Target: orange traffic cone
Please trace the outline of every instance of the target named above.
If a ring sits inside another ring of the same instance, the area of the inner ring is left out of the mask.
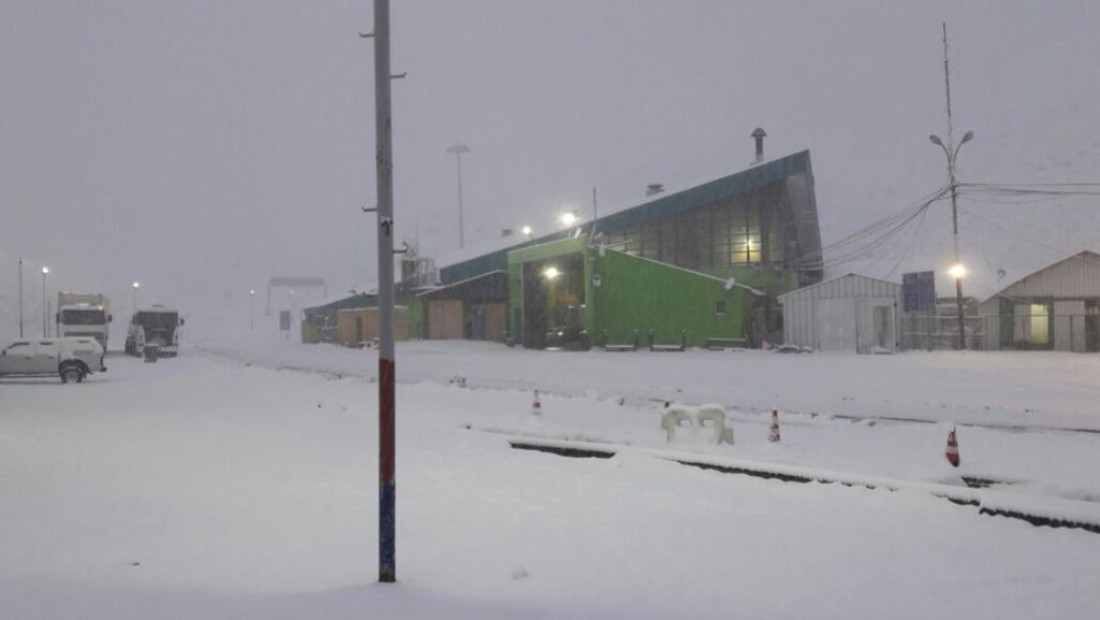
[[[958,467],[960,463],[960,459],[955,427],[948,433],[948,436],[945,455],[948,462],[954,467]]]
[[[768,438],[769,442],[777,443],[780,442],[780,433],[777,414],[777,410],[773,409],[772,414],[772,418],[770,426],[770,432]]]
[[[539,391],[534,389],[534,395],[532,407],[531,412],[534,415],[541,415],[541,405],[539,397]]]

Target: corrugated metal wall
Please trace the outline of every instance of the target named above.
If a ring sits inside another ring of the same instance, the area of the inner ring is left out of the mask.
[[[1049,348],[1056,350],[1083,352],[1088,350],[1085,300],[1100,299],[1100,255],[1090,252],[1082,252],[1032,274],[1009,286],[980,306],[980,312],[987,325],[986,347],[990,349],[1015,348],[1047,348],[1042,346],[1034,346],[1031,319],[1031,304],[1050,304],[1050,337]],[[1011,333],[1005,333],[1001,326],[1006,322],[1012,326]],[[1007,306],[1001,301],[1007,299]]]
[[[901,305],[901,286],[896,283],[850,274],[789,293],[780,297],[783,308],[785,342],[791,344],[821,350],[844,350],[868,353],[876,346],[895,351],[898,337],[898,309]]]

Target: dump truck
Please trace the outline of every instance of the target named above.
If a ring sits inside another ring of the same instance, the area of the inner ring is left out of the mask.
[[[108,298],[101,293],[82,293],[59,291],[57,296],[56,333],[57,337],[90,337],[98,341],[103,350],[107,351],[109,324],[113,319]]]

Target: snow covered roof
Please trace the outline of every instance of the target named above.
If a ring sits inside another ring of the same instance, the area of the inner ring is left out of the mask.
[[[984,303],[999,297],[1007,297],[1013,295],[1012,289],[1017,288],[1027,283],[1028,281],[1047,274],[1064,267],[1071,263],[1081,261],[1086,261],[1088,265],[1100,272],[1100,254],[1088,250],[1084,250],[1041,268],[1031,273],[1026,275],[982,301]]]
[[[878,283],[899,287],[902,286],[898,283],[849,272],[842,275],[826,279],[820,282],[785,293],[776,298],[782,302],[784,298],[796,293],[803,293],[821,287],[830,285],[847,278],[857,278]]]

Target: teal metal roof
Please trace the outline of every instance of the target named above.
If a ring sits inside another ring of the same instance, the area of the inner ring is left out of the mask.
[[[805,150],[782,158],[760,164],[740,172],[684,190],[653,198],[641,204],[597,219],[595,224],[600,232],[613,233],[635,225],[655,220],[669,214],[686,211],[750,191],[801,173],[813,177],[809,151]],[[561,231],[441,268],[440,277],[443,284],[448,284],[489,272],[507,268],[507,252],[528,246],[540,244],[570,236],[573,231]]]

